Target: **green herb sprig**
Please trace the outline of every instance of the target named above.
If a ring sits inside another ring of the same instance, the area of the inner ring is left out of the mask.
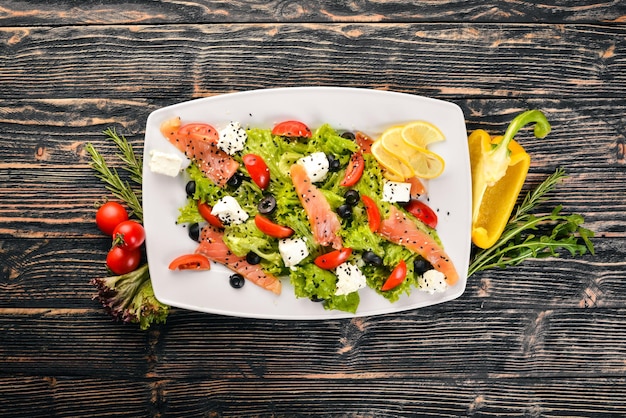
[[[105,183],[107,189],[116,197],[125,202],[135,217],[141,222],[143,222],[143,212],[140,200],[141,191],[133,189],[128,181],[123,180],[114,168],[109,168],[106,162],[100,153],[95,149],[91,143],[87,143],[85,147],[91,158],[90,166],[97,172],[96,176]],[[132,181],[138,185],[142,185],[142,163],[140,158],[136,156],[131,145],[125,137],[117,134],[114,129],[109,128],[103,132],[108,138],[114,141],[120,151],[117,155],[126,165],[122,168],[129,173]]]
[[[584,218],[579,214],[566,215],[562,214],[562,205],[556,206],[550,214],[536,216],[529,213],[547,200],[547,196],[566,175],[562,168],[558,168],[554,173],[549,176],[533,190],[528,193],[519,205],[507,224],[499,240],[491,247],[487,249],[481,249],[473,254],[469,267],[468,276],[480,271],[495,268],[504,268],[516,265],[527,259],[532,258],[559,257],[559,250],[568,250],[572,256],[584,254],[588,251],[594,255],[594,248],[590,238],[594,236],[593,231],[583,227]],[[549,232],[537,235],[532,231],[540,231],[540,227],[544,232],[547,227]]]

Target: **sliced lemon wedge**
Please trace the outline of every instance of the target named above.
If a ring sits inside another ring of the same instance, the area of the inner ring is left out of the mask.
[[[379,139],[373,143],[371,147],[371,152],[378,161],[387,171],[387,178],[391,177],[397,179],[397,181],[403,181],[406,179],[414,176],[413,170],[411,168],[407,163],[385,149]]]
[[[438,127],[426,121],[416,121],[407,124],[402,127],[401,134],[405,142],[419,148],[427,148],[432,143],[444,141],[445,137]]]

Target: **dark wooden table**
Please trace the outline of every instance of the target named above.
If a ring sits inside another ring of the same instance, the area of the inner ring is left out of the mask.
[[[617,1],[428,1],[189,1],[3,0],[0,15],[0,416],[208,416],[212,417],[289,416],[393,417],[397,416],[626,416],[626,3]],[[101,131],[113,126],[141,149],[146,118],[154,109],[195,98],[252,89],[306,85],[345,86],[396,91],[450,100],[463,108],[468,130],[483,128],[493,133],[502,132],[512,116],[530,107],[545,111],[554,128],[546,140],[522,140],[533,159],[525,190],[561,166],[570,176],[554,193],[552,204],[562,203],[567,213],[580,213],[595,232],[596,256],[529,261],[516,268],[479,273],[470,278],[465,294],[453,302],[404,313],[349,320],[298,322],[243,319],[174,309],[166,323],[146,331],[112,322],[92,296],[96,292],[89,279],[105,275],[104,260],[109,242],[94,226],[94,202],[108,195],[89,167],[84,144],[90,141],[109,158],[115,151]]]

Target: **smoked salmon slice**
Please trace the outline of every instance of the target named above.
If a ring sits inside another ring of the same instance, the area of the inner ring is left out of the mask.
[[[181,126],[181,121],[178,117],[165,121],[160,128],[161,132],[177,149],[183,153],[198,166],[205,176],[222,188],[237,170],[240,164],[223,151],[216,145],[218,132],[214,130],[215,140],[211,140],[210,136],[195,135],[186,133],[180,130]]]
[[[277,294],[281,294],[281,283],[279,279],[263,271],[259,265],[253,265],[247,262],[245,257],[235,256],[223,241],[223,232],[210,225],[206,225],[201,231],[200,240],[196,253],[201,254],[213,261],[221,263],[240,274],[246,279],[263,288]]]
[[[428,234],[419,229],[416,224],[403,213],[394,206],[390,206],[390,213],[389,217],[382,221],[379,231],[379,234],[391,242],[401,245],[417,253],[429,262],[438,271],[445,275],[447,284],[451,286],[455,284],[458,280],[458,274],[452,262],[449,257],[437,242]]]
[[[337,234],[342,226],[336,213],[332,211],[330,205],[324,196],[319,190],[311,181],[308,176],[305,167],[299,164],[293,164],[290,169],[290,175],[300,201],[307,215],[313,233],[313,237],[316,243],[323,246],[330,246],[338,250],[343,248],[342,238]]]

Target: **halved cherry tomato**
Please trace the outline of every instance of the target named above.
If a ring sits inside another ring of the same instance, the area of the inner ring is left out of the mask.
[[[381,288],[382,291],[387,291],[393,289],[399,285],[405,280],[407,272],[407,267],[405,261],[401,260],[397,266],[393,269],[390,275],[385,282]]]
[[[202,123],[190,123],[180,127],[177,132],[178,136],[186,136],[191,137],[197,139],[204,139],[210,142],[217,142],[219,138],[219,132],[212,126],[208,124]]]
[[[357,132],[355,135],[355,141],[359,146],[362,153],[371,153],[371,148],[373,141],[373,139],[367,135],[361,132]]]
[[[379,209],[374,200],[368,196],[364,195],[361,195],[361,200],[363,201],[365,208],[368,220],[369,227],[372,232],[376,232],[380,227],[381,221],[381,217]]]
[[[312,132],[308,126],[301,122],[293,120],[289,120],[276,124],[272,130],[272,134],[281,136],[290,137],[300,137],[309,138],[312,136]]]
[[[261,156],[254,154],[247,154],[243,156],[243,161],[245,166],[249,173],[251,178],[261,189],[265,189],[268,187],[270,180],[270,173],[269,169],[264,161]]]
[[[219,218],[211,213],[212,207],[206,203],[199,200],[197,206],[200,214],[209,224],[217,228],[224,228],[223,224]]]
[[[430,207],[421,201],[415,200],[411,200],[404,208],[410,213],[421,221],[428,226],[432,228],[436,228],[438,221],[437,215],[435,213]]]
[[[290,236],[294,233],[294,230],[286,226],[283,226],[275,223],[269,219],[259,214],[255,215],[255,223],[258,229],[267,235],[277,238],[281,239],[286,238]]]
[[[353,153],[349,161],[344,178],[340,184],[341,186],[348,187],[355,185],[360,179],[363,173],[365,162],[362,153],[358,151]]]
[[[345,262],[349,258],[352,253],[352,249],[344,247],[343,249],[337,250],[318,256],[314,261],[317,266],[323,269],[330,270],[335,268]]]
[[[205,256],[201,254],[186,254],[180,256],[176,258],[169,264],[168,268],[171,270],[210,270],[210,263],[209,259]]]

